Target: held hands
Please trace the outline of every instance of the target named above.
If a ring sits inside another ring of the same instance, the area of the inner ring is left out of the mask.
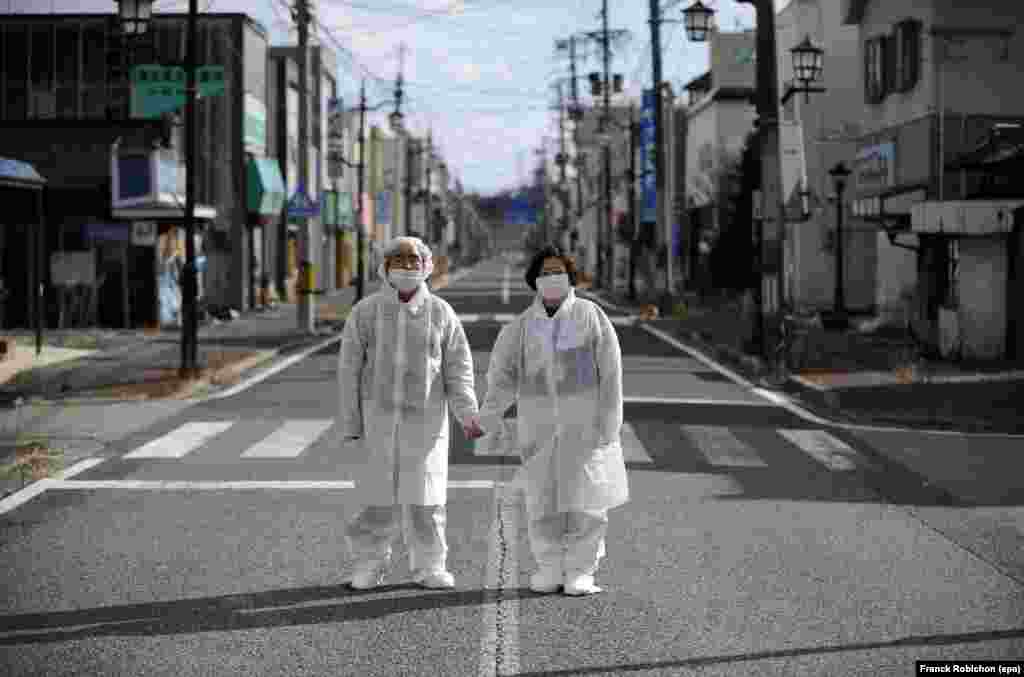
[[[463,430],[467,439],[474,440],[484,436],[486,434],[480,426],[480,422],[478,417],[474,415],[469,417],[466,421],[463,422]]]

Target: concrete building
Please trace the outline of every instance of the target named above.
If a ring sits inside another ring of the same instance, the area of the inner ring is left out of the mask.
[[[791,219],[787,224],[785,260],[786,264],[785,287],[792,305],[801,310],[832,309],[835,294],[837,213],[834,186],[828,171],[841,161],[852,169],[865,108],[863,91],[852,83],[859,82],[861,64],[859,39],[856,28],[842,24],[839,3],[827,0],[792,0],[777,16],[777,51],[780,96],[795,84],[791,51],[805,36],[824,49],[822,81],[816,82],[827,91],[792,95],[781,108],[784,173]],[[848,208],[843,228],[845,306],[857,312],[878,312],[886,322],[901,322],[904,295],[915,279],[912,253],[892,244],[877,224],[850,216]],[[853,189],[846,191],[847,200]]]
[[[917,280],[911,319],[915,332],[946,355],[982,360],[1020,354],[1022,344],[1020,299],[1022,261],[1019,211],[1024,203],[1024,188],[1005,168],[1019,163],[1019,140],[1012,139],[1024,123],[1024,91],[1017,85],[1024,62],[1024,35],[1016,29],[1024,22],[1024,5],[993,0],[969,3],[952,0],[883,1],[879,0],[841,0],[843,23],[857,28],[862,56],[861,90],[867,102],[864,127],[858,140],[854,214],[879,222],[894,238],[915,248]]]
[[[161,67],[135,70],[131,67],[183,62],[186,18],[183,14],[154,14],[148,33],[134,42],[123,41],[115,15],[21,14],[0,16],[0,155],[31,163],[47,180],[48,219],[45,232],[43,281],[48,326],[137,326],[177,322],[180,303],[176,274],[183,257],[183,150],[181,122],[166,126],[157,118],[147,118],[156,103],[173,100],[184,73]],[[201,303],[239,308],[249,303],[252,253],[246,232],[255,215],[282,198],[270,175],[257,200],[248,179],[247,150],[259,146],[258,125],[247,129],[246,113],[267,100],[264,78],[267,32],[246,15],[211,13],[199,16],[198,62],[205,66],[222,66],[223,89],[202,98],[197,105],[197,215]],[[3,276],[17,283],[25,274],[19,263],[25,233],[2,227]],[[8,326],[22,326],[25,319],[9,311]]]

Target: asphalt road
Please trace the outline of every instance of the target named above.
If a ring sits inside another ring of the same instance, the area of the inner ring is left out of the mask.
[[[606,592],[587,598],[535,595],[526,586],[532,568],[521,505],[506,487],[518,461],[498,438],[469,444],[455,428],[451,452],[448,533],[455,591],[427,591],[412,587],[400,545],[385,588],[351,592],[342,533],[345,519],[359,508],[351,499],[351,475],[334,437],[336,343],[232,396],[177,409],[113,442],[87,468],[0,515],[0,675],[690,675],[910,675],[923,659],[1024,659],[1024,498],[1011,456],[1021,440],[940,436],[822,425],[730,379],[728,375],[650,333],[621,312],[612,311],[624,353],[625,443],[633,499],[611,514],[607,556],[597,577]],[[530,303],[520,270],[495,259],[441,292],[462,315],[474,353],[481,398],[490,349],[502,321]],[[1003,460],[1001,486],[951,471],[954,451]],[[115,415],[130,418],[132,409],[120,404]]]

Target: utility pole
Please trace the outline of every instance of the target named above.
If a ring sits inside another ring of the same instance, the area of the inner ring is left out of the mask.
[[[298,76],[299,80],[298,149],[299,156],[298,185],[298,192],[308,194],[309,176],[309,138],[308,119],[309,115],[308,68],[308,26],[310,19],[309,15],[308,0],[296,0],[298,31]],[[315,305],[313,301],[314,288],[313,259],[313,240],[310,220],[305,217],[299,217],[299,277],[297,285],[298,297],[298,330],[311,334],[315,332]]]
[[[572,102],[575,112],[573,130],[573,144],[576,157],[577,218],[575,231],[577,231],[583,215],[582,173],[583,169],[579,154],[579,124],[582,112],[579,103],[576,67],[576,36],[571,36],[570,41],[570,65],[571,77],[570,81]],[[570,238],[571,249],[575,250],[575,246]]]
[[[666,253],[666,282],[660,310],[666,317],[670,314],[673,304],[672,293],[674,288],[672,276],[671,227],[671,220],[666,213],[665,139],[662,94],[662,60],[660,31],[661,23],[659,0],[649,0],[653,82],[655,142],[654,146],[656,199],[657,201],[656,216],[657,223],[666,235],[665,239]]]
[[[411,136],[406,135],[406,161],[404,209],[405,214],[404,218],[405,224],[405,235],[410,235],[412,226],[412,189],[413,159],[414,155],[413,148],[415,141]]]
[[[366,159],[365,139],[366,109],[365,79],[362,80],[360,94],[360,125],[359,136],[360,154],[359,158],[357,187],[358,197],[358,211],[356,227],[357,233],[357,268],[356,303],[363,298],[365,281],[364,264],[364,194],[364,190]]]
[[[558,164],[560,168],[559,189],[559,196],[561,203],[561,217],[560,221],[561,233],[567,233],[569,228],[569,214],[571,206],[567,185],[567,168],[568,158],[566,144],[565,121],[565,104],[563,87],[561,82],[558,87],[559,99],[559,147]]]
[[[599,238],[601,253],[599,260],[599,271],[598,276],[603,280],[603,273],[607,269],[609,278],[613,275],[611,257],[607,256],[608,250],[615,251],[610,241],[605,243],[605,237],[611,240],[612,205],[611,198],[611,155],[609,143],[603,143],[604,175],[604,237]],[[601,126],[601,132],[607,132],[608,120],[610,113],[610,90],[609,81],[610,59],[610,50],[608,20],[608,0],[602,0],[602,16],[603,76],[604,116]],[[608,264],[606,268],[601,265],[606,259]],[[613,281],[607,286],[614,287]]]
[[[197,288],[195,254],[195,219],[194,215],[196,186],[196,82],[198,23],[198,0],[189,0],[189,9],[187,23],[188,38],[186,59],[185,144],[186,158],[185,250],[186,258],[183,273],[183,287],[181,357],[181,377],[192,378],[198,375],[197,354],[197,321],[196,302]]]
[[[432,128],[428,133],[426,156],[425,160],[426,164],[426,189],[425,212],[425,236],[428,242],[436,238],[436,231],[432,217],[432,154],[433,150],[432,139]]]
[[[399,176],[403,156],[401,150],[400,141],[408,145],[408,136],[403,127],[401,130],[395,129],[394,143],[395,149],[392,194],[392,212],[391,216],[393,235],[407,234],[409,227],[408,222],[405,223],[404,230],[399,228],[400,219],[399,198],[401,182]],[[404,69],[404,58],[406,47],[403,42],[399,48],[399,64],[395,90],[395,114],[400,118],[403,95]],[[410,169],[406,165],[406,175]],[[404,208],[404,196],[401,204]]]
[[[636,159],[639,131],[635,116],[635,106],[631,106],[629,131],[630,135],[630,161],[628,194],[631,235],[629,246],[629,296],[632,301],[636,301],[635,271],[637,254],[638,230],[639,217],[637,212],[636,189],[637,174],[636,169]]]

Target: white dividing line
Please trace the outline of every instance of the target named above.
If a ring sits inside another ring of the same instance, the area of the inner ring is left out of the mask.
[[[288,357],[248,379],[226,390],[211,395],[204,399],[219,399],[229,397],[237,394],[288,368],[296,363],[336,342],[340,342],[341,338],[340,334],[331,337],[304,350]]]
[[[353,489],[356,485],[352,480],[324,481],[200,481],[156,480],[125,480],[42,480],[31,486],[49,483],[42,489],[87,490],[112,489],[117,490],[176,490],[180,491],[203,490],[211,491],[224,490],[328,490]],[[493,489],[496,483],[492,480],[465,480],[463,481],[449,481],[448,489]]]
[[[653,460],[647,452],[645,447],[637,435],[632,425],[628,422],[624,422],[620,430],[621,443],[625,462],[630,463],[640,463],[653,464]]]
[[[837,471],[854,470],[857,466],[853,459],[863,460],[859,454],[843,442],[837,439],[825,431],[819,430],[778,430],[779,433],[806,453],[823,464],[831,470]]]
[[[649,396],[624,396],[623,401],[626,404],[634,403],[637,404],[667,404],[728,406],[767,407],[774,406],[773,404],[761,402],[744,400],[732,400],[708,398],[687,398],[671,397]]]
[[[517,674],[519,670],[518,599],[507,591],[519,587],[518,557],[517,550],[519,534],[518,521],[519,507],[515,490],[507,485],[500,485],[494,493],[494,508],[492,512],[492,523],[488,543],[488,553],[485,575],[485,589],[497,598],[484,604],[483,613],[483,624],[478,673],[480,677],[501,677]]]
[[[55,480],[49,479],[43,479],[35,482],[12,494],[0,501],[0,515],[5,513],[25,503],[53,486]]]
[[[66,480],[94,467],[105,461],[105,458],[89,458],[79,462],[55,476],[55,480]]]
[[[480,314],[459,314],[458,317],[461,323],[474,323],[480,321]]]
[[[737,384],[749,390],[772,403],[783,408],[806,421],[819,425],[830,426],[835,424],[812,414],[780,395],[757,387],[751,382],[730,369],[713,360],[698,350],[682,343],[673,337],[654,327],[643,323],[642,328],[649,333],[682,351],[706,366],[722,374]]]
[[[511,266],[507,265],[505,267],[501,292],[502,303],[507,305],[510,301],[510,282]]]
[[[210,439],[222,433],[234,425],[234,421],[217,421],[213,422],[193,422],[187,423],[164,435],[153,440],[123,457],[127,459],[154,458],[180,458],[202,445]]]
[[[761,458],[755,450],[734,435],[726,428],[714,426],[703,426],[685,425],[681,427],[684,433],[694,444],[709,463],[714,466],[743,467],[767,467],[767,463]]]
[[[329,428],[334,424],[332,419],[314,419],[312,420],[289,420],[266,437],[251,447],[242,454],[242,458],[294,458],[298,456],[313,443]]]

